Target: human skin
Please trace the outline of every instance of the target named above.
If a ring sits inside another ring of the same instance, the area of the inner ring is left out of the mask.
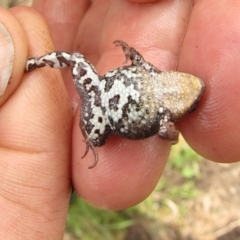
[[[112,136],[104,146],[97,149],[99,156],[99,164],[89,171],[88,166],[92,164],[94,158],[91,152],[82,160],[81,157],[86,149],[79,126],[79,98],[73,86],[69,69],[63,71],[63,78],[58,70],[43,68],[30,73],[24,73],[24,67],[28,56],[39,56],[54,50],[79,51],[94,65],[101,74],[121,65],[124,59],[121,49],[115,48],[112,42],[117,39],[123,40],[138,50],[146,60],[163,70],[176,70],[191,73],[203,79],[206,85],[206,90],[196,111],[183,119],[178,125],[184,137],[193,149],[206,158],[219,162],[234,162],[240,160],[240,127],[238,123],[240,119],[240,93],[238,95],[240,70],[240,44],[239,17],[240,2],[231,0],[216,1],[212,0],[199,0],[151,1],[152,5],[134,4],[138,1],[114,0],[96,0],[91,3],[87,0],[55,1],[39,0],[34,3],[33,8],[37,9],[40,13],[31,8],[18,7],[8,10],[0,9],[0,21],[7,29],[13,40],[15,53],[11,81],[0,101],[0,171],[1,175],[0,190],[0,202],[1,206],[0,219],[0,239],[61,239],[64,230],[71,187],[86,201],[100,208],[119,210],[135,205],[146,198],[153,190],[163,171],[171,147],[170,143],[155,136],[147,139],[134,141]],[[49,28],[43,18],[47,20]],[[139,0],[140,3],[148,1]]]

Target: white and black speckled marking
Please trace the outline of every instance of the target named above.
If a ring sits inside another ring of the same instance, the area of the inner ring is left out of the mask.
[[[113,43],[122,48],[126,58],[125,64],[129,59],[133,63],[129,66],[123,66],[108,72],[103,76],[99,76],[92,64],[87,61],[84,56],[79,53],[53,52],[38,58],[29,58],[26,65],[26,71],[31,71],[37,68],[48,66],[54,68],[60,68],[71,66],[74,84],[82,100],[82,104],[80,120],[80,127],[86,142],[86,150],[83,157],[85,157],[90,147],[95,156],[95,161],[89,168],[94,167],[97,163],[99,157],[94,147],[104,145],[110,133],[131,139],[139,139],[148,137],[157,134],[163,139],[169,140],[173,143],[177,142],[179,133],[174,124],[179,119],[196,108],[198,102],[205,89],[205,85],[202,80],[190,74],[171,71],[161,71],[156,68],[150,63],[145,61],[143,57],[133,48],[128,46],[125,42],[118,40]]]

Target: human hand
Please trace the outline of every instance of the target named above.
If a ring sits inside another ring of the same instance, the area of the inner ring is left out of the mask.
[[[0,31],[1,63],[3,67],[0,71],[1,86],[3,87],[4,77],[11,73],[11,78],[5,92],[0,98],[0,172],[1,176],[0,199],[1,208],[0,227],[0,239],[62,239],[66,219],[71,183],[70,177],[71,133],[72,112],[67,92],[59,72],[52,72],[44,71],[39,74],[23,74],[28,54],[38,54],[42,51],[53,51],[53,46],[49,33],[43,18],[33,9],[17,8],[9,11],[0,8]]]
[[[155,137],[143,140],[133,141],[112,136],[105,146],[97,149],[100,157],[98,165],[92,170],[87,169],[94,159],[90,152],[85,159],[80,159],[85,148],[78,125],[78,112],[75,116],[72,134],[71,131],[71,118],[69,102],[58,71],[51,69],[40,69],[21,78],[27,55],[32,56],[39,56],[53,50],[44,22],[34,11],[17,8],[11,12],[21,23],[21,27],[13,24],[8,15],[0,14],[1,18],[8,19],[5,23],[15,41],[15,55],[13,76],[4,96],[0,112],[0,125],[2,152],[1,162],[3,193],[11,193],[7,197],[3,194],[2,204],[6,205],[7,198],[18,203],[18,215],[14,210],[8,219],[19,219],[19,215],[26,216],[26,209],[22,206],[27,206],[29,210],[29,222],[24,222],[24,226],[32,225],[32,229],[36,230],[39,223],[39,211],[44,211],[43,218],[45,222],[41,223],[45,230],[44,234],[57,236],[65,221],[70,184],[69,163],[72,167],[72,182],[79,195],[93,204],[104,208],[119,209],[129,207],[144,199],[152,191],[160,176],[166,162],[170,148],[170,144]],[[71,1],[71,5],[52,1],[36,1],[35,6],[47,19],[57,50],[80,51],[95,65],[101,74],[122,64],[124,58],[121,51],[112,45],[113,40],[121,38],[133,46],[150,62],[160,69],[175,69],[193,74],[202,78],[208,86],[196,112],[186,117],[179,124],[180,129],[191,146],[205,157],[219,161],[228,162],[238,160],[238,124],[233,120],[238,119],[237,79],[238,73],[237,63],[238,41],[238,7],[221,4],[214,1],[196,1],[192,10],[192,1],[157,2],[151,5],[136,5],[123,1],[96,1],[91,5],[86,1]],[[71,75],[64,71],[64,78],[73,106],[78,98],[71,84]],[[13,206],[10,202],[4,214],[10,213]],[[73,135],[72,148],[72,161],[70,151],[70,136]],[[11,30],[14,25],[18,31]],[[29,45],[29,54],[26,50]]]

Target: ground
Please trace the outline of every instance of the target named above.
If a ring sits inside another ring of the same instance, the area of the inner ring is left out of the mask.
[[[125,240],[169,240],[167,239],[176,240],[235,240],[240,239],[240,167],[240,163],[224,164],[216,163],[203,159],[198,163],[199,171],[198,177],[194,181],[194,185],[188,189],[184,187],[183,178],[171,168],[167,167],[162,177],[167,179],[171,183],[167,190],[161,192],[161,196],[155,197],[155,199],[164,198],[167,206],[170,211],[164,211],[164,208],[151,210],[159,213],[158,217],[155,216],[155,221],[149,225],[149,223],[141,223],[131,229],[128,236]],[[172,187],[180,186],[180,191],[193,191],[195,187],[198,191],[195,197],[189,197],[189,200],[183,200],[182,193],[178,191],[177,196],[169,193]],[[158,232],[150,231],[149,237],[146,237],[149,230],[154,228],[159,230]],[[143,231],[143,238],[136,237]],[[157,196],[159,192],[156,191],[154,194]],[[134,232],[137,235],[134,237]]]
[[[200,191],[200,193],[198,197],[189,201],[187,204],[188,214],[184,219],[181,219],[181,224],[182,228],[181,231],[182,239],[197,240],[201,240],[205,239],[212,240],[233,240],[240,239],[240,210],[239,206],[240,202],[240,163],[228,164],[221,164],[212,162],[205,160],[200,165],[201,178],[197,181],[196,186]]]

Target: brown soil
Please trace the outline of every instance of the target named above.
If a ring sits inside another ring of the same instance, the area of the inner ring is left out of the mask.
[[[200,169],[201,175],[199,179],[196,183],[196,187],[201,193],[195,198],[186,202],[185,208],[186,212],[184,215],[180,213],[181,210],[178,204],[170,200],[168,205],[171,210],[170,213],[163,213],[160,218],[159,222],[154,221],[150,222],[141,221],[129,229],[128,233],[125,240],[210,240],[240,240],[240,163],[228,164],[220,164],[205,160],[205,161],[200,164]],[[180,180],[172,176],[173,185]],[[169,173],[167,172],[163,174],[168,177]]]
[[[206,161],[201,166],[201,180],[197,183],[197,187],[201,192],[200,196],[188,203],[188,208],[191,213],[184,221],[183,236],[188,236],[192,239],[224,240],[233,240],[240,239],[240,163],[228,164],[222,164]]]

